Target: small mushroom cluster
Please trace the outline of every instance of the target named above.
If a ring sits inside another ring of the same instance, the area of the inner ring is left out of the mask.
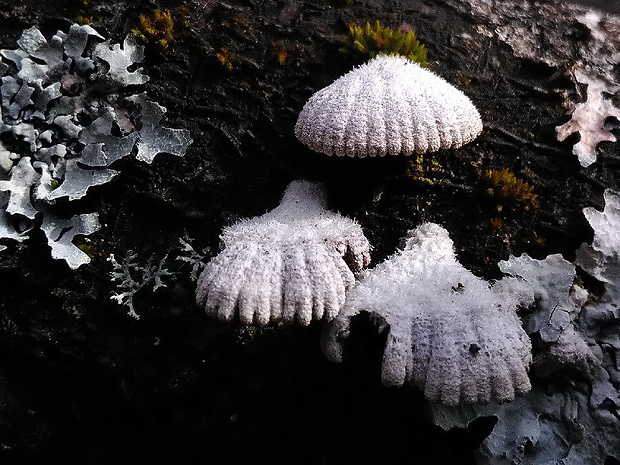
[[[325,200],[317,187],[305,182],[293,182],[288,188],[279,207],[261,217],[241,222],[225,229],[222,235],[223,251],[206,266],[198,282],[197,301],[208,313],[226,321],[237,315],[243,323],[265,324],[281,321],[307,324],[313,319],[333,319],[344,305],[345,291],[354,283],[354,276],[342,258],[348,255],[352,270],[358,271],[369,262],[369,246],[358,224],[325,209]],[[379,55],[366,64],[355,69],[312,96],[300,113],[295,129],[298,138],[311,148],[329,155],[363,157],[418,153],[458,147],[474,139],[482,130],[480,115],[470,100],[461,92],[433,73],[402,57]]]
[[[224,321],[239,320],[242,324],[309,323],[314,320],[329,322],[324,350],[330,360],[342,359],[343,334],[348,334],[350,318],[364,309],[382,316],[391,329],[383,365],[383,383],[401,386],[406,380],[423,389],[429,399],[452,405],[462,402],[482,402],[511,400],[515,394],[530,389],[527,371],[531,358],[530,344],[512,307],[504,308],[498,296],[487,283],[464,269],[456,260],[447,231],[435,224],[425,224],[413,232],[406,249],[366,274],[356,283],[354,275],[370,263],[369,244],[358,223],[326,209],[325,194],[319,186],[305,181],[294,181],[287,187],[280,205],[270,212],[226,227],[221,235],[222,251],[206,265],[197,283],[196,301],[208,314]],[[473,140],[483,130],[480,115],[468,97],[435,74],[402,57],[379,55],[313,95],[300,113],[295,129],[297,138],[313,150],[329,155],[359,157],[406,155],[459,147]]]

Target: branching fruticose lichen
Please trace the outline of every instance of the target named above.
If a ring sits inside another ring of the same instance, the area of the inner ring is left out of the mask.
[[[192,244],[192,241],[186,232],[184,238],[179,238],[179,248],[176,260],[189,264],[191,266],[190,279],[195,283],[198,279],[200,273],[206,264],[203,261],[208,252],[208,248],[202,250],[202,253],[197,252]]]
[[[131,35],[121,45],[103,41],[103,37],[91,27],[73,24],[67,33],[59,31],[48,41],[35,26],[24,31],[15,50],[1,50],[0,73],[2,80],[0,91],[0,237],[23,241],[28,232],[39,225],[47,238],[54,258],[65,259],[72,269],[89,262],[89,257],[72,244],[71,239],[76,234],[87,235],[99,229],[96,213],[80,215],[67,220],[55,217],[53,203],[64,197],[70,201],[83,198],[90,187],[107,183],[119,173],[109,166],[137,149],[136,159],[151,163],[157,153],[165,152],[181,156],[191,142],[188,131],[164,128],[159,124],[166,109],[147,98],[144,93],[135,94],[135,88],[149,80],[140,68],[134,69],[143,57],[142,47],[137,46]]]
[[[143,266],[136,261],[137,255],[129,250],[127,255],[120,263],[112,253],[107,259],[112,265],[112,270],[110,274],[111,281],[116,283],[118,291],[110,299],[121,305],[127,306],[129,316],[139,320],[139,316],[135,309],[134,300],[135,295],[142,290],[148,288],[153,292],[160,288],[168,287],[163,280],[167,277],[173,276],[175,274],[168,270],[166,264],[168,256],[167,254],[157,262],[152,256]]]
[[[197,252],[192,245],[193,241],[186,232],[184,237],[179,239],[177,246],[173,248],[160,259],[152,255],[145,261],[139,261],[137,253],[129,251],[124,258],[118,260],[114,254],[110,254],[108,261],[112,264],[112,269],[109,274],[111,282],[116,285],[116,289],[110,299],[120,305],[127,307],[128,315],[136,319],[140,318],[136,308],[135,296],[143,292],[154,292],[161,288],[168,287],[164,279],[179,275],[184,265],[190,265],[190,279],[195,282],[205,265],[203,260],[207,250],[203,250],[202,254]]]

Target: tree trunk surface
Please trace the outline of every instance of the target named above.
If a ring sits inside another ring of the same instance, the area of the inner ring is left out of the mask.
[[[478,276],[499,279],[498,261],[526,253],[538,260],[558,252],[571,262],[581,244],[591,242],[594,234],[581,210],[589,206],[602,211],[604,189],[620,190],[620,148],[611,141],[598,144],[596,163],[584,169],[572,151],[579,134],[558,142],[555,128],[567,122],[576,105],[586,100],[586,85],[577,78],[581,71],[608,81],[617,77],[618,18],[607,15],[592,19],[585,8],[563,6],[555,2],[462,0],[310,1],[298,0],[164,1],[57,0],[52,2],[0,0],[0,49],[14,50],[23,30],[36,25],[47,38],[84,17],[103,36],[120,44],[140,18],[158,8],[172,11],[175,20],[174,39],[165,51],[149,43],[141,66],[150,79],[141,89],[166,109],[163,126],[190,130],[193,142],[183,157],[160,154],[151,165],[127,158],[120,163],[120,175],[76,202],[58,202],[54,208],[59,217],[97,211],[102,228],[88,238],[91,262],[73,271],[62,261],[52,259],[43,234],[36,228],[25,242],[2,241],[8,248],[0,253],[0,453],[3,463],[100,463],[135,460],[146,463],[180,463],[197,459],[212,463],[289,463],[306,464],[391,463],[406,457],[410,463],[474,464],[475,451],[494,425],[492,416],[448,432],[432,424],[424,397],[416,388],[387,389],[380,384],[380,367],[385,334],[377,334],[371,322],[362,319],[343,365],[329,364],[320,350],[321,325],[254,328],[211,320],[195,305],[195,285],[186,266],[172,261],[166,287],[137,292],[134,302],[140,320],[127,316],[127,308],[109,299],[117,290],[110,277],[110,254],[121,260],[135,252],[137,263],[157,262],[179,250],[179,238],[190,237],[196,251],[207,250],[205,261],[217,254],[221,229],[239,219],[260,215],[276,206],[287,183],[302,178],[325,184],[331,209],[359,221],[372,247],[372,265],[394,254],[406,232],[429,220],[449,230],[459,261]],[[377,22],[414,31],[427,48],[431,70],[470,96],[483,118],[484,130],[475,141],[459,149],[441,151],[421,161],[413,157],[346,159],[316,154],[295,139],[294,124],[308,97],[367,59],[359,53],[339,51],[351,23]],[[498,207],[483,179],[487,170],[507,169],[534,187],[538,208]],[[605,48],[596,48],[597,33],[607,34]],[[618,444],[612,444],[608,455],[618,454]],[[617,102],[611,90],[604,98]],[[605,121],[612,132],[616,120]]]

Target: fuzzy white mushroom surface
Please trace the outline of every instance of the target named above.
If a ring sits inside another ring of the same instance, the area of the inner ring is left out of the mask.
[[[459,147],[475,139],[483,129],[479,112],[467,96],[437,75],[402,57],[380,55],[370,61],[354,69],[311,97],[302,110],[295,127],[295,134],[299,140],[313,150],[329,155],[358,157],[396,155],[408,155]]]
[[[355,281],[353,271],[359,271],[370,262],[369,245],[359,224],[352,220],[326,209],[325,194],[319,186],[305,181],[294,181],[288,186],[278,207],[262,216],[244,220],[225,228],[221,236],[222,251],[206,265],[198,281],[196,295],[198,305],[210,315],[229,322],[237,315],[241,323],[261,325],[278,322],[308,324],[313,320],[330,320],[337,316],[345,302],[345,294]]]
[[[323,339],[323,351],[332,361],[341,361],[343,345],[349,334],[351,318],[364,310],[382,317],[389,326],[389,330],[382,364],[382,380],[385,385],[400,386],[407,382],[419,387],[430,401],[451,405],[513,400],[515,394],[528,391],[531,387],[527,372],[532,359],[530,342],[515,312],[516,298],[512,301],[458,263],[447,231],[437,224],[427,223],[410,232],[405,248],[371,270],[364,272],[356,286],[349,292],[345,307],[339,316],[327,326]]]

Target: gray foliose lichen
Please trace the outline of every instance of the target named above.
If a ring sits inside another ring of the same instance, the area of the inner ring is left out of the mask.
[[[23,31],[16,50],[0,50],[0,75],[2,79],[0,91],[0,237],[23,242],[29,231],[38,226],[45,233],[54,258],[63,259],[74,269],[89,261],[89,257],[70,241],[76,234],[87,235],[100,229],[97,213],[82,214],[69,219],[56,218],[52,204],[63,197],[71,201],[84,197],[90,187],[107,183],[118,175],[118,171],[109,167],[116,161],[135,152],[137,160],[151,163],[157,154],[164,152],[182,157],[192,141],[187,130],[164,128],[160,124],[166,109],[137,91],[148,79],[141,68],[133,69],[143,60],[143,48],[137,45],[132,36],[127,37],[122,45],[108,42],[93,27],[73,24],[67,33],[59,31],[48,41],[35,26]],[[7,247],[0,244],[0,251]]]
[[[587,291],[576,277],[575,266],[558,255],[552,255],[543,260],[536,260],[524,255],[500,263],[500,269],[509,275],[498,283],[505,293],[516,295],[528,311],[523,317],[525,330],[536,344],[532,371],[536,377],[532,391],[507,404],[469,405],[450,408],[435,403],[431,408],[434,422],[445,428],[466,427],[474,418],[488,416],[497,417],[497,424],[478,450],[477,463],[484,464],[560,464],[566,465],[614,463],[620,459],[620,364],[620,247],[620,237],[617,233],[620,222],[620,195],[608,189],[605,193],[605,210],[600,212],[592,208],[584,208],[584,214],[594,230],[594,239],[591,245],[584,244],[577,252],[576,265],[604,286],[604,291]]]

